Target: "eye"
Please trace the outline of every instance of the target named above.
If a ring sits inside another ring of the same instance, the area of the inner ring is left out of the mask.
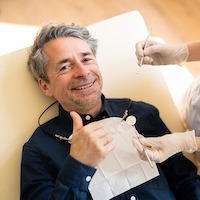
[[[71,69],[72,65],[73,64],[67,63],[68,64],[64,63],[66,64],[62,64],[59,69],[58,73],[61,74],[66,73]]]
[[[94,58],[87,56],[89,57],[85,57],[83,60],[84,63],[92,63],[94,60]]]
[[[74,65],[70,62],[67,62],[63,63],[60,67],[60,71],[70,70],[69,69]]]
[[[87,62],[91,60],[90,58],[84,58],[84,62]]]
[[[60,71],[67,70],[69,67],[69,65],[65,65],[61,67],[60,70]]]

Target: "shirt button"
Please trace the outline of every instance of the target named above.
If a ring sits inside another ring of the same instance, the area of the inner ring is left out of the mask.
[[[87,176],[86,179],[87,183],[88,182],[91,180],[91,176]]]
[[[129,199],[132,200],[136,200],[136,198],[137,197],[133,196]]]
[[[85,118],[86,120],[90,120],[91,119],[90,115],[86,115]]]

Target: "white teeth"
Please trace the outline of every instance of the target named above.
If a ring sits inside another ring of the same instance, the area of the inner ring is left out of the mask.
[[[88,88],[92,86],[94,84],[92,83],[89,84],[78,88],[76,88],[76,90],[80,90]]]

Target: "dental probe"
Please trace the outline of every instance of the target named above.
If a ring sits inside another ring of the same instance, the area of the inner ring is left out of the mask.
[[[144,49],[145,50],[148,44],[150,35],[148,31],[148,34],[145,42]],[[143,55],[140,62],[139,66],[141,67],[143,65],[144,55]]]
[[[145,147],[144,146],[140,141],[139,134],[137,130],[135,129],[136,130],[136,134],[139,141],[143,148],[143,150],[148,161],[151,167],[153,168],[153,165],[151,160],[147,152]]]
[[[138,139],[140,143],[141,144],[146,157],[151,167],[153,168],[153,164],[147,152],[145,147],[144,146],[140,141],[139,134],[136,128],[135,127],[135,132]],[[136,120],[135,116],[130,115],[130,116],[127,117],[126,121],[129,125],[133,126],[134,124],[135,126]],[[124,117],[126,115],[128,115],[128,109],[127,111],[126,109],[127,112],[124,113]]]

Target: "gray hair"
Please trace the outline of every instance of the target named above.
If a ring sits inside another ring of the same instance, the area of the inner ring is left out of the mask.
[[[79,38],[85,41],[89,46],[94,56],[96,56],[97,44],[97,40],[92,38],[91,35],[88,30],[84,27],[79,26],[74,24],[70,24],[61,23],[57,24],[53,23],[48,23],[50,24],[45,25],[38,33],[36,37],[30,53],[29,55],[28,62],[28,68],[31,73],[33,77],[36,81],[40,78],[45,81],[49,83],[49,79],[46,72],[46,68],[48,63],[48,58],[46,54],[44,53],[43,48],[45,44],[51,40],[58,38],[69,37],[74,37]]]

